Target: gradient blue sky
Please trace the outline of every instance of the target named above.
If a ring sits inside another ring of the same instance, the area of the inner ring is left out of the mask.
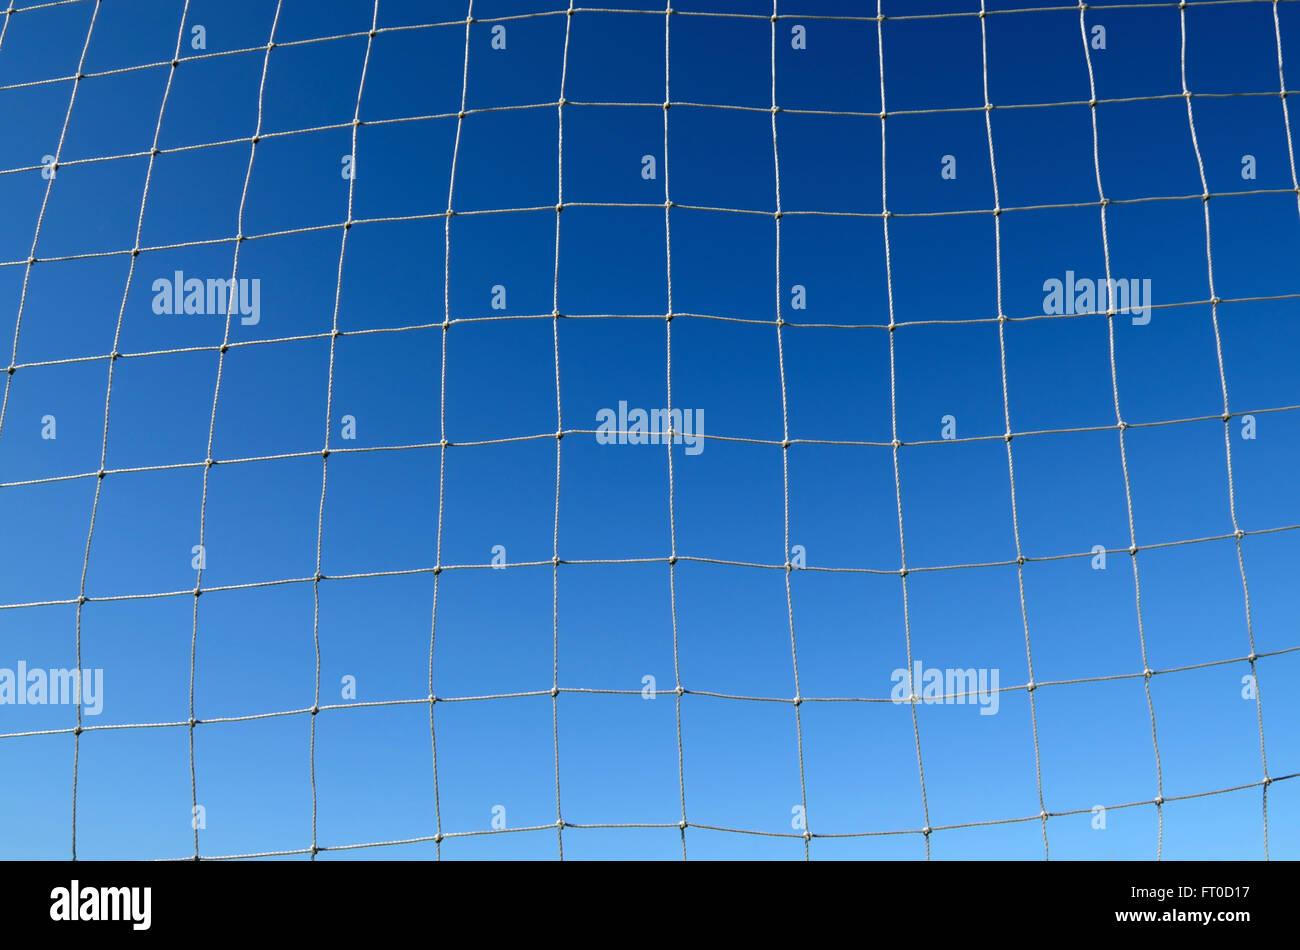
[[[200,500],[224,316],[156,316],[154,278],[230,276],[251,149],[238,275],[261,279],[261,323],[230,326],[232,345],[330,332],[350,188],[339,163],[352,143],[352,122],[374,9],[370,2],[282,2],[261,106],[263,140],[251,147],[275,2],[190,0],[182,53],[161,122],[134,276],[127,278],[151,146],[185,4],[180,0],[83,0],[13,13],[0,46],[0,345],[8,349],[28,282],[0,442],[0,605],[77,599],[100,459],[110,352],[126,292],[108,419],[107,457],[81,607],[82,664],[104,669],[104,711],[89,726],[187,720]],[[557,323],[564,429],[594,429],[600,408],[666,406],[667,269],[663,207],[568,207],[561,216],[556,290],[557,113],[567,16],[508,19],[506,50],[491,49],[491,22],[473,24],[453,204],[457,211],[539,208],[451,221],[445,436],[456,443],[552,434],[556,428],[555,321],[474,317],[564,314],[646,316]],[[672,210],[672,311],[671,331],[673,406],[704,409],[705,434],[779,442],[784,434],[778,349],[770,5],[757,0],[685,0],[671,19],[668,161],[664,163],[664,14],[580,12],[571,18],[564,97],[563,116],[564,201],[663,205],[665,169],[674,203],[758,212]],[[634,692],[558,696],[561,814],[570,823],[676,823],[681,817],[674,697],[640,698],[643,675],[676,686],[667,563],[561,565],[554,596],[551,565],[448,571],[439,576],[433,685],[441,698],[550,690],[557,602],[560,686]],[[347,674],[365,703],[426,697],[437,539],[443,564],[549,561],[553,553],[556,442],[550,437],[448,449],[441,526],[438,448],[332,453],[323,513],[322,573],[385,575],[319,583],[320,702],[337,704]],[[442,328],[338,337],[328,423],[329,337],[231,347],[223,362],[211,456],[217,461],[318,453],[216,466],[207,485],[205,589],[313,576],[326,425],[335,450],[438,442]],[[876,14],[874,4],[813,0],[777,10],[776,96],[777,116],[782,211],[780,227],[781,316],[792,323],[888,325],[879,117],[881,106],[877,23],[815,17]],[[451,168],[467,43],[463,24],[388,30],[465,18],[466,3],[380,1],[361,104],[352,210],[336,316],[341,331],[433,325],[444,320],[444,218]],[[904,323],[996,318],[993,186],[985,124],[980,19],[968,16],[884,22],[888,199],[894,318]],[[1085,58],[1077,7],[987,17],[990,98],[991,114],[1002,214],[1002,310],[1011,318],[1040,315],[1045,279],[1105,274]],[[1296,295],[1300,225],[1279,87],[1272,2],[1188,6],[1187,83],[1192,100],[1209,189],[1210,201],[1215,289],[1221,299]],[[1109,199],[1194,197],[1109,206],[1111,273],[1150,280],[1157,306],[1209,299],[1200,180],[1181,89],[1179,8],[1089,10],[1108,42],[1092,54],[1098,99],[1097,117],[1102,181]],[[1104,316],[1007,322],[1006,373],[1014,432],[1109,427],[1013,440],[1021,547],[1028,558],[1129,547]],[[323,847],[431,836],[437,831],[427,702],[321,711],[316,736],[317,843]],[[311,847],[310,714],[198,725],[193,747],[204,856]],[[316,679],[311,582],[210,592],[199,599],[193,706],[199,720],[310,708]],[[436,705],[441,830],[486,830],[499,803],[513,828],[556,822],[552,699],[544,695]],[[688,689],[789,700],[795,693],[783,571],[680,560],[673,568],[681,683]],[[808,828],[818,834],[917,830],[925,824],[908,706],[810,702],[801,707]],[[680,705],[688,821],[787,834],[801,794],[793,705],[686,695]],[[193,853],[188,728],[94,730],[80,736],[78,857],[183,857]],[[1050,812],[1153,800],[1158,785],[1142,679],[1045,686],[1036,693],[1043,798]],[[790,580],[802,696],[886,698],[907,654],[899,576],[800,570]],[[931,826],[1036,816],[1039,808],[1028,692],[1003,692],[997,716],[965,704],[917,709]],[[1005,444],[994,439],[904,446],[898,456],[909,568],[1015,559]],[[813,567],[899,569],[898,504],[889,446],[794,444],[788,451],[789,537]],[[1143,671],[1129,557],[1115,553],[1101,572],[1085,556],[1024,565],[1030,640],[1039,683]],[[770,565],[786,561],[781,446],[710,439],[699,456],[672,449],[677,554]],[[563,438],[558,553],[567,560],[666,559],[670,551],[667,451]],[[1233,539],[1143,550],[1137,558],[1149,666],[1160,671],[1249,655],[1251,643]],[[1237,661],[1151,680],[1166,798],[1261,782],[1260,729]],[[791,325],[781,331],[790,439],[890,441],[890,332]],[[932,443],[950,413],[962,438],[1004,433],[998,324],[931,322],[894,331],[898,439]],[[913,657],[928,667],[998,668],[1003,688],[1029,680],[1015,564],[912,573],[906,582]],[[1125,439],[1139,546],[1231,533],[1222,420],[1129,429]],[[0,733],[60,732],[0,739],[0,855],[70,856],[75,709],[0,705]],[[1216,415],[1224,411],[1210,306],[1157,308],[1149,325],[1113,324],[1121,407],[1130,424]],[[1300,310],[1294,297],[1217,308],[1232,413],[1299,404]],[[1238,522],[1247,532],[1299,524],[1300,414],[1260,413],[1254,441],[1230,421]],[[1260,787],[1165,804],[1164,857],[1263,857]],[[1242,540],[1257,652],[1297,648],[1299,532],[1281,531]],[[74,666],[78,607],[65,603],[0,610],[0,667]],[[1047,822],[1052,857],[1154,858],[1156,807],[1111,810],[1103,832],[1084,813]],[[1300,773],[1300,652],[1258,660],[1269,775]],[[1042,827],[1037,820],[933,833],[934,858],[1042,858]],[[565,857],[681,857],[675,828],[565,830]],[[803,841],[690,828],[689,857],[803,858]],[[553,829],[445,840],[445,858],[555,857]],[[812,858],[924,858],[923,836],[813,839]],[[1300,782],[1279,781],[1267,795],[1272,856],[1300,857]],[[1291,89],[1300,75],[1300,3],[1276,6]],[[52,186],[35,166],[56,150],[92,16],[96,14],[81,81]],[[476,20],[563,9],[534,0],[475,0]],[[886,2],[886,17],[979,10],[970,0]],[[425,843],[320,854],[320,859],[434,856]],[[193,24],[207,28],[207,56],[188,48]],[[25,267],[48,186],[35,267]],[[791,285],[807,287],[807,310],[790,310]],[[340,441],[342,415],[356,416],[357,440]],[[507,310],[489,309],[495,284],[507,287]],[[940,178],[941,156],[957,157],[957,179]],[[807,50],[790,48],[793,25],[807,27]],[[641,178],[642,155],[656,156],[659,178]],[[1257,157],[1258,179],[1241,179],[1244,154]],[[41,439],[43,415],[57,417],[57,440]]]

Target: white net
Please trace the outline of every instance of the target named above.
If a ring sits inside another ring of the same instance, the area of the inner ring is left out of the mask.
[[[312,857],[404,844],[430,856],[489,837],[526,856],[543,836],[560,856],[675,855],[963,855],[1114,856],[1095,841],[1113,812],[1123,856],[1165,856],[1167,811],[1226,795],[1236,811],[1188,821],[1175,853],[1270,855],[1270,788],[1296,776],[1294,739],[1270,772],[1261,678],[1287,736],[1296,724],[1294,606],[1285,574],[1295,506],[1243,507],[1242,464],[1253,496],[1284,496],[1293,398],[1229,404],[1230,368],[1294,393],[1295,377],[1243,353],[1255,333],[1286,363],[1300,200],[1282,49],[1300,21],[1281,0],[898,10],[828,2],[804,9],[637,10],[479,3],[276,5],[271,16],[187,1],[167,5],[169,48],[136,34],[146,6],[118,0],[62,0],[4,11],[0,95],[44,118],[57,93],[60,122],[5,146],[1,174],[25,194],[5,230],[32,234],[25,254],[0,253],[14,332],[0,418],[0,490],[17,524],[0,614],[12,646],[0,666],[102,668],[106,716],[36,700],[0,732],[0,755],[71,756],[71,792],[10,789],[9,802],[31,830],[16,853],[63,855],[44,835],[71,812],[71,856]],[[1152,117],[1124,111],[1150,104],[1181,109],[1198,182],[1193,192],[1135,190],[1133,170],[1106,164]],[[1266,24],[1277,87],[1200,92],[1188,46],[1233,23],[1224,50],[1244,64]],[[1096,196],[1025,186],[1050,149],[1018,123],[1047,112],[1087,116],[1088,141],[1069,141]],[[1160,60],[1148,28],[1178,46],[1174,91],[1105,96],[1121,39]],[[1024,48],[1044,23],[1043,56],[1073,63],[1074,98],[1036,102],[1032,68],[1006,67],[1017,101],[994,101],[1001,49]],[[1215,531],[1165,509],[1143,521],[1143,497],[1179,494],[1148,463],[1160,453],[1214,482]],[[1044,473],[1066,439],[1118,488],[1119,531]],[[1148,560],[1203,547],[1220,552],[1213,568],[1184,569],[1178,612],[1147,608]],[[1086,376],[1114,417],[1050,426],[1042,406],[1074,400],[1071,360],[1103,355]],[[1058,309],[1022,307],[1050,285],[1033,246],[1100,278],[1081,306],[1069,285]],[[1268,201],[1258,233],[1282,271],[1251,284],[1238,214],[1220,206]],[[682,91],[752,79],[759,29],[771,88],[761,101],[697,101]],[[1207,147],[1207,130],[1258,104],[1270,145]],[[1190,351],[1217,376],[1213,404],[1182,415],[1155,411],[1206,381],[1171,365]],[[185,738],[185,752],[103,745],[87,789],[84,758],[104,735],[156,731]],[[1061,619],[1093,597],[1110,604],[1094,655],[1061,645],[1082,632]],[[623,56],[642,97],[571,100]],[[138,526],[171,477],[187,479],[163,545]],[[1213,428],[1224,458],[1154,447],[1143,436]],[[408,595],[424,605],[421,664],[386,651],[419,622],[390,612]],[[717,179],[702,174],[700,136],[742,120]],[[106,805],[136,768],[161,790],[127,817]],[[176,617],[141,619],[161,601],[186,607],[184,708],[177,708]],[[1214,758],[1168,770],[1199,746],[1242,748],[1241,709],[1248,710],[1251,765]],[[257,551],[283,538],[315,565],[259,574]],[[178,241],[155,218],[205,219],[205,199],[226,230]],[[1052,535],[1044,511],[1075,505],[1098,537]],[[311,594],[310,621],[293,627],[259,595]],[[91,194],[129,197],[131,234],[124,245]],[[1199,570],[1220,578],[1225,550],[1241,594],[1198,600]],[[850,426],[834,404],[858,379],[876,422]],[[207,97],[224,111],[257,106],[248,134],[235,135],[198,105]],[[64,424],[45,405],[94,392],[103,410]],[[580,200],[625,192],[590,170],[611,154],[640,200]],[[330,169],[328,205],[292,188],[309,163]],[[160,104],[125,87],[116,105],[95,92],[142,76],[163,80]],[[975,61],[955,105],[911,106]],[[290,499],[310,498],[309,545],[277,518]],[[973,472],[971,523],[936,512]],[[1127,217],[1195,207],[1196,261],[1181,252],[1186,219]],[[164,680],[152,718],[113,698]],[[1090,587],[1110,556],[1130,562],[1132,585]],[[810,121],[856,123],[839,151],[809,133]],[[318,99],[353,107],[326,124],[292,125]],[[1119,689],[1140,685],[1141,719],[1109,717]],[[457,707],[527,707],[527,728],[503,712],[471,725]],[[164,584],[138,565],[176,560],[194,583]],[[418,751],[409,718],[343,725],[362,710],[423,716]],[[122,150],[101,148],[135,124],[127,99],[152,134]],[[231,561],[240,534],[251,546],[241,572],[215,574],[207,559]],[[298,731],[282,736],[207,737],[272,721]],[[525,165],[554,183],[553,195],[511,186]],[[403,668],[392,680],[355,675],[365,656]],[[850,499],[875,495],[869,547]],[[301,432],[288,422],[291,393],[311,386]],[[59,323],[60,293],[83,293],[76,325]],[[311,208],[311,223],[267,225],[278,208]],[[873,453],[874,464],[840,472],[829,453]],[[889,56],[895,30],[901,47],[934,55],[908,68]],[[489,146],[470,140],[474,123],[508,119]],[[81,526],[32,541],[55,510]],[[79,28],[73,72],[49,55]],[[713,283],[739,304],[695,313]],[[1263,565],[1268,635],[1260,632],[1255,559]],[[1244,186],[1214,189],[1228,152]],[[803,201],[822,177],[843,206]],[[276,495],[274,465],[296,465],[289,494]],[[487,587],[525,573],[551,589]],[[367,754],[400,746],[404,766],[378,765]],[[878,132],[880,202],[857,201],[856,184],[874,190]],[[729,184],[716,205],[695,198],[708,180]],[[989,572],[962,595],[932,585]],[[265,666],[268,692],[230,680]],[[661,64],[624,41],[652,34]],[[1055,324],[1080,337],[1017,338]],[[1006,733],[978,732],[1002,703]],[[502,401],[474,389],[483,375],[496,376]],[[170,801],[177,775],[188,781],[188,807]],[[1274,184],[1255,188],[1255,148]],[[636,454],[636,476],[604,464]],[[819,517],[835,543],[809,544]],[[1103,733],[1090,758],[1075,740]],[[265,42],[239,40],[269,19]],[[293,96],[268,109],[277,82]],[[240,61],[244,81],[214,70]],[[191,336],[182,315],[208,314]],[[197,123],[168,126],[178,107]]]

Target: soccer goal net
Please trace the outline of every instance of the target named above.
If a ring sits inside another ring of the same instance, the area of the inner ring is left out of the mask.
[[[686,0],[679,9],[596,8],[539,0],[11,1],[0,22],[0,339],[10,342],[0,416],[0,733],[0,854],[52,858],[1261,858],[1300,856],[1300,592],[1293,575],[1300,558],[1300,187],[1292,62],[1300,45],[1300,4],[1283,0],[1025,4],[1016,0]]]

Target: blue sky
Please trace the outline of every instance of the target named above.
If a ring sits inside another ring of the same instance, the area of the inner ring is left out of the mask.
[[[752,0],[686,1],[677,13],[576,11],[531,0],[474,0],[467,45],[464,3],[78,0],[12,13],[0,44],[0,286],[0,341],[17,341],[0,430],[0,669],[71,668],[80,665],[103,671],[103,711],[92,716],[67,705],[0,705],[0,822],[0,855],[70,857],[75,747],[77,857],[192,856],[191,803],[203,806],[202,856],[289,852],[491,830],[496,805],[509,828],[549,828],[320,853],[317,858],[555,858],[557,765],[564,822],[665,826],[563,830],[565,858],[682,857],[682,786],[689,858],[804,858],[795,805],[814,835],[809,847],[811,858],[925,858],[919,743],[933,858],[1042,858],[1039,785],[1053,858],[1154,858],[1157,807],[1157,785],[1105,315],[1043,317],[1046,280],[1106,276],[1097,176],[1104,187],[1112,277],[1151,281],[1151,322],[1112,322],[1147,657],[1150,685],[1165,800],[1247,785],[1247,789],[1164,803],[1163,857],[1263,857],[1261,734],[1255,699],[1242,697],[1253,632],[1269,777],[1300,773],[1298,532],[1300,522],[1298,393],[1296,109],[1288,142],[1276,61],[1300,74],[1300,4],[1188,4],[1185,75],[1208,189],[1216,309],[1209,290],[1201,181],[1183,91],[1179,8],[1090,8],[1099,161],[1094,162],[1088,66],[1077,7],[1022,12],[954,0],[884,4],[884,109],[876,21],[874,5],[814,0],[787,9]],[[971,704],[918,704],[879,702],[802,702],[796,728],[792,625],[801,697],[887,699],[909,653],[926,668],[996,670],[1002,690],[994,716]],[[596,442],[601,408],[666,408],[670,339],[672,406],[703,411],[704,450]],[[259,320],[153,312],[155,279],[231,277],[240,230],[237,277],[260,280]],[[1300,855],[1300,782],[1279,781],[1267,791],[1270,855]],[[1028,636],[1036,683],[1037,766],[1007,457],[1001,368],[1004,352]],[[440,698],[521,696],[436,704],[437,806],[427,697],[432,626],[434,691]],[[984,38],[1000,215],[999,273],[984,86]],[[1229,401],[1230,497],[1215,316]],[[1250,606],[1249,628],[1229,497],[1234,500]],[[784,575],[787,547],[801,546],[807,568]],[[191,564],[204,500],[202,579]],[[557,351],[561,467],[556,540]],[[904,602],[899,506],[909,569]]]

